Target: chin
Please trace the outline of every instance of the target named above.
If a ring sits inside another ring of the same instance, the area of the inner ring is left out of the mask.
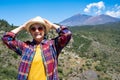
[[[43,39],[43,36],[37,36],[34,38],[38,40],[39,39]]]

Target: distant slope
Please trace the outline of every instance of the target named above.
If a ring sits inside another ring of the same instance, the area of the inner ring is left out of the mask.
[[[88,19],[84,22],[84,25],[90,25],[103,24],[110,22],[116,22],[120,21],[120,19],[116,18],[106,15],[102,14],[102,15],[95,16]]]
[[[91,16],[83,14],[78,14],[76,15],[75,15],[60,22],[59,24],[69,26],[75,26],[88,25],[92,25],[103,24],[111,22],[116,22],[120,21],[120,19],[118,18],[113,17],[106,15],[102,14],[102,15],[95,16]]]
[[[68,26],[72,26],[83,25],[84,21],[86,21],[88,18],[93,17],[88,15],[82,14],[77,14],[73,16],[64,20],[59,23],[59,24]]]

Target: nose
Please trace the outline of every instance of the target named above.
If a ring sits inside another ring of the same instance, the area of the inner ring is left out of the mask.
[[[39,32],[38,28],[37,30],[36,28],[35,32]]]

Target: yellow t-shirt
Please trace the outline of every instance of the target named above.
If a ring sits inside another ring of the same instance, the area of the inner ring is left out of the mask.
[[[31,65],[30,71],[28,76],[28,80],[46,80],[47,79],[44,66],[42,59],[42,57],[40,49],[40,45],[39,44],[36,48],[36,52],[32,62]]]

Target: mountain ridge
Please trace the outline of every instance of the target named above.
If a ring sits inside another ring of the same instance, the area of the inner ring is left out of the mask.
[[[93,25],[104,24],[112,22],[119,22],[120,20],[120,18],[116,18],[108,15],[103,14],[95,16],[92,16],[84,14],[76,14],[60,22],[59,23],[59,24],[67,26],[76,26],[89,25]]]

